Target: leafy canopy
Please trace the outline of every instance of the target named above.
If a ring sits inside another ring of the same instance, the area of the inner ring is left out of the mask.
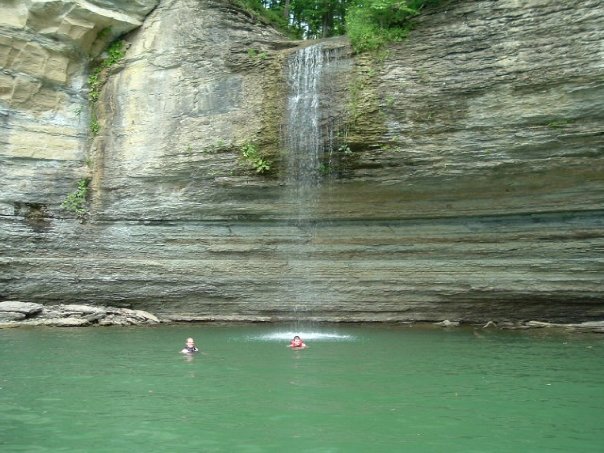
[[[428,3],[435,3],[440,0],[238,0],[240,4],[261,14],[281,29],[286,31],[290,36],[300,39],[313,39],[348,34],[355,50],[360,51],[376,49],[388,42],[397,41],[406,37],[409,27],[409,19],[417,15],[422,7]]]

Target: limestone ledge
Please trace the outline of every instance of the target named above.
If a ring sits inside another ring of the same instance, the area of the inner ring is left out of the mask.
[[[113,39],[141,25],[143,19],[159,2],[159,0],[138,0],[134,2],[127,0],[60,0],[56,1],[36,0],[9,0],[0,6],[0,28],[11,28],[17,30],[26,30],[57,41],[71,43],[86,51],[90,50],[100,31],[105,30],[108,39]]]
[[[21,327],[30,326],[67,327],[114,326],[149,325],[160,323],[194,322],[198,323],[219,322],[286,322],[296,320],[292,315],[276,316],[243,316],[237,315],[201,316],[194,314],[167,314],[160,318],[146,311],[112,307],[105,307],[77,304],[46,305],[17,301],[0,301],[0,328]],[[410,327],[424,327],[435,326],[445,328],[469,327],[485,329],[548,329],[572,331],[582,333],[604,333],[604,320],[578,323],[553,323],[540,321],[510,322],[497,323],[490,321],[483,325],[459,321],[444,320],[436,323],[424,322],[402,322],[373,316],[370,320],[341,315],[333,317],[320,317],[306,319],[311,322],[345,323],[356,322],[391,322],[408,325]]]
[[[91,2],[68,0],[50,2],[37,0],[24,1],[12,1],[0,6],[0,65],[3,69],[0,79],[0,100],[10,106],[40,111],[51,110],[62,104],[64,96],[57,92],[57,86],[71,86],[72,91],[80,89],[83,83],[82,75],[88,58],[98,55],[109,42],[141,25],[143,17],[157,4],[159,0],[145,0],[137,2]]]
[[[97,325],[102,326],[117,325],[122,326],[148,324],[156,324],[160,322],[156,316],[145,311],[113,307],[104,307],[73,304],[45,305],[16,301],[5,301],[0,303],[0,327],[33,326],[78,327]]]

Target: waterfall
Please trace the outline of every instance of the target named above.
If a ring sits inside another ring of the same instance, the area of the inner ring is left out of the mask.
[[[289,91],[286,118],[283,130],[283,144],[287,154],[287,171],[286,180],[292,200],[296,202],[299,220],[309,219],[316,203],[316,194],[322,175],[328,166],[334,140],[334,119],[330,117],[329,110],[322,107],[329,84],[328,70],[339,58],[339,48],[326,48],[323,44],[319,43],[298,50],[290,56],[287,68],[287,79]]]
[[[322,108],[322,100],[325,104],[325,91],[329,86],[326,70],[333,62],[337,61],[337,50],[325,48],[323,44],[319,43],[298,50],[290,56],[286,70],[289,92],[282,138],[287,160],[286,191],[287,205],[290,209],[291,226],[297,236],[286,253],[288,271],[284,281],[284,289],[287,299],[293,306],[296,318],[300,315],[299,311],[306,311],[306,319],[316,304],[320,304],[324,290],[321,276],[313,272],[313,241],[316,237],[319,197],[323,170],[331,149],[334,134],[329,112]]]
[[[290,92],[287,105],[287,122],[285,130],[285,143],[288,154],[288,161],[287,174],[288,184],[300,190],[308,189],[318,183],[318,173],[320,157],[323,151],[322,138],[320,131],[320,88],[321,74],[323,67],[323,51],[321,45],[314,45],[299,50],[291,56],[288,67],[288,84]]]

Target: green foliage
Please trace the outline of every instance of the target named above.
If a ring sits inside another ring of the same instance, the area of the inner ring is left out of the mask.
[[[74,214],[79,218],[82,219],[88,214],[87,203],[87,199],[89,191],[90,178],[83,178],[79,180],[77,189],[73,192],[67,195],[66,199],[62,202],[62,208]]]
[[[406,37],[410,29],[409,20],[418,14],[420,9],[425,2],[420,0],[408,0],[404,1],[394,0],[367,0],[362,2],[358,2],[348,10],[346,17],[348,35],[354,49],[358,52],[378,50],[387,43],[400,41]]]
[[[372,51],[382,48],[387,43],[403,40],[407,35],[410,27],[410,19],[418,14],[422,7],[430,3],[437,3],[443,0],[236,0],[238,4],[254,14],[263,17],[278,28],[292,36],[305,39],[322,38],[346,34],[350,37],[353,47],[357,52]]]
[[[105,68],[111,67],[121,60],[125,55],[124,43],[122,40],[113,42],[107,49],[106,53],[107,51],[108,56],[101,64],[102,67]]]
[[[124,45],[123,41],[116,41],[109,46],[106,52],[108,56],[100,62],[97,66],[93,68],[88,78],[89,92],[89,100],[92,104],[98,101],[100,94],[100,90],[104,82],[103,78],[101,76],[101,71],[114,65],[122,59],[125,55]]]
[[[346,10],[353,1],[351,0],[290,0],[290,25],[296,30],[305,38],[322,38],[341,35],[345,34],[345,18]]]
[[[251,48],[247,51],[249,57],[253,59],[265,60],[267,58],[268,54],[265,52],[260,52],[255,49]]]
[[[102,71],[114,65],[122,59],[125,56],[124,41],[115,41],[106,49],[107,57],[100,62],[97,66],[93,68],[87,80],[89,88],[89,92],[88,97],[91,108],[94,108],[96,103],[99,99],[100,95],[100,91],[106,79],[102,75]],[[93,135],[97,135],[100,130],[100,126],[94,114],[90,124],[90,130]],[[104,33],[105,29],[98,34]]]
[[[240,6],[266,19],[277,28],[295,39],[305,38],[310,39],[341,35],[345,33],[344,20],[346,9],[353,0],[236,0]]]
[[[102,29],[97,35],[97,39],[103,39],[103,40],[108,37],[111,33],[111,28],[110,26]]]
[[[254,168],[256,172],[260,174],[268,172],[271,168],[271,162],[268,160],[262,157],[256,146],[253,144],[248,142],[242,146],[241,150],[241,154],[246,161]]]
[[[288,21],[285,16],[284,5],[280,5],[282,1],[248,0],[235,0],[236,3],[251,14],[257,17],[261,17],[273,25],[273,26],[292,38],[297,39],[301,38],[301,36],[296,34],[292,27],[289,26]]]
[[[97,103],[100,93],[100,88],[102,85],[99,76],[99,72],[94,72],[89,75],[88,79],[89,93],[89,103]]]
[[[555,129],[564,128],[572,124],[572,120],[568,119],[558,119],[560,120],[555,120],[548,123],[547,126],[548,128]]]
[[[346,155],[350,155],[352,154],[352,150],[351,150],[349,145],[347,144],[342,144],[337,148],[338,152],[342,153]]]
[[[91,133],[95,136],[99,133],[100,129],[100,126],[97,119],[94,117],[93,117],[90,122],[90,125],[89,125]]]

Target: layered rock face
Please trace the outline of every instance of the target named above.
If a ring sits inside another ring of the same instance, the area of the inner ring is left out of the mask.
[[[401,257],[402,269],[409,267],[414,295],[426,293],[442,307],[458,302],[480,314],[507,312],[525,318],[538,306],[543,317],[594,317],[602,315],[603,247],[604,167],[604,86],[601,66],[604,11],[598,2],[586,1],[571,5],[542,1],[510,2],[455,2],[422,15],[407,41],[391,49],[377,76],[366,83],[376,91],[358,99],[360,111],[375,111],[358,119],[359,136],[351,135],[363,147],[377,146],[377,153],[362,153],[352,179],[366,181],[372,189],[385,183],[398,188],[397,218],[405,220],[399,244],[407,244],[409,252]]]
[[[602,48],[604,9],[597,1],[579,1],[571,8],[562,2],[458,1],[424,13],[407,40],[380,57],[352,57],[346,42],[337,39],[322,44],[329,55],[320,68],[319,93],[320,168],[310,188],[292,176],[291,154],[284,136],[301,124],[286,114],[293,88],[287,74],[297,45],[227,1],[163,1],[127,39],[126,58],[110,70],[96,109],[101,131],[91,137],[84,91],[86,52],[94,53],[99,31],[109,26],[104,19],[89,20],[90,36],[71,24],[83,22],[80,2],[14,2],[0,31],[5,56],[0,89],[3,113],[1,213],[0,298],[40,303],[86,303],[144,309],[167,319],[284,320],[508,320],[587,321],[604,317],[604,184]],[[80,177],[92,178],[90,210],[85,223],[71,217],[59,207]],[[155,3],[138,1],[125,9],[94,1],[95,7],[122,19],[110,33],[122,33],[150,12]],[[253,161],[241,153],[254,148],[271,166],[267,174],[257,174]],[[41,88],[19,90],[21,77]],[[43,67],[24,70],[27,61],[44,62]],[[56,9],[38,14],[45,3]],[[43,15],[52,25],[39,25]]]
[[[94,1],[84,2],[73,0],[52,1],[42,0],[7,0],[0,5],[0,131],[0,177],[2,181],[0,200],[0,215],[29,214],[42,218],[51,213],[68,191],[72,190],[73,178],[85,173],[84,161],[87,152],[88,122],[87,102],[84,90],[88,60],[98,54],[114,37],[140,26],[144,17],[156,4],[158,0],[122,1]]]

